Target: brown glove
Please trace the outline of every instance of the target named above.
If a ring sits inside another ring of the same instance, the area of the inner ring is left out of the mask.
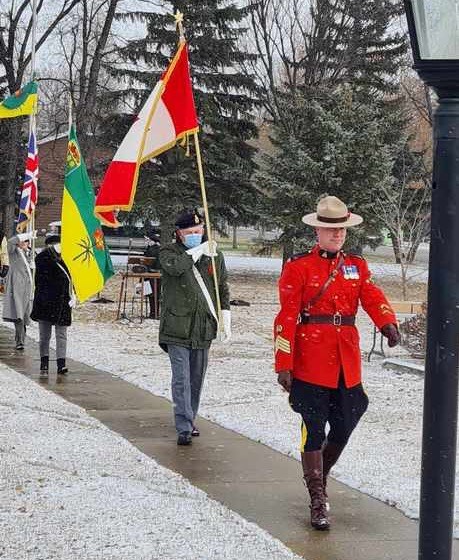
[[[291,372],[289,371],[278,372],[278,383],[282,386],[285,391],[290,392],[291,388],[292,380]]]
[[[381,328],[381,332],[388,340],[388,346],[393,347],[397,345],[401,342],[401,336],[396,325],[394,324],[386,324]]]

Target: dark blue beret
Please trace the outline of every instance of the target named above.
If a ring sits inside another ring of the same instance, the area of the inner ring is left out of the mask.
[[[203,223],[202,217],[195,211],[185,210],[178,215],[175,224],[176,229],[184,229],[192,227],[199,225]]]

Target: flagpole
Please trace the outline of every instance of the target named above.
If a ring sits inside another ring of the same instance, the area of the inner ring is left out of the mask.
[[[198,133],[196,130],[193,134],[196,152],[196,156],[201,193],[202,198],[207,235],[210,248],[212,249],[213,242],[210,218],[207,199],[201,153]],[[212,265],[217,307],[218,324],[218,328],[221,332],[223,328],[221,302],[218,281],[218,275],[215,263],[215,257],[211,249],[211,261]],[[178,9],[174,15],[176,25],[179,35],[179,44],[186,41],[183,24],[183,14]]]
[[[217,310],[219,330],[223,330],[222,312],[218,281],[217,273],[217,269],[215,265],[215,257],[212,248],[213,242],[211,226],[208,206],[202,162],[198,132],[194,131],[194,139],[196,151],[196,157],[203,205],[206,225],[208,241],[210,249],[212,267],[213,271],[213,276],[216,296]]]
[[[37,15],[37,0],[32,0],[32,22],[31,45],[31,81],[35,81],[36,52],[36,41]],[[34,123],[36,108],[35,106],[35,111],[30,115],[29,126],[29,137]]]
[[[37,12],[37,0],[33,0],[32,5],[32,35],[31,56],[31,60],[32,82],[35,78],[35,65],[36,43],[36,34]]]
[[[36,44],[37,12],[37,0],[32,0],[32,24],[31,47],[31,81],[34,81],[35,77],[36,53]],[[31,214],[30,226],[30,231],[32,235],[31,244],[31,257],[34,261],[35,257],[36,242],[35,237],[35,206]],[[31,113],[29,123],[29,139],[33,129],[35,132],[35,142],[37,142],[35,112]],[[35,266],[33,266],[32,271],[32,289],[34,288],[35,282]],[[37,191],[38,189],[38,183],[37,185]]]

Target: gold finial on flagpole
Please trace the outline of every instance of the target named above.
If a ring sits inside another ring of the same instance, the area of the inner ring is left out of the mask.
[[[183,41],[185,40],[184,29],[183,24],[184,14],[177,9],[177,10],[174,16],[177,29],[178,29],[180,40]]]

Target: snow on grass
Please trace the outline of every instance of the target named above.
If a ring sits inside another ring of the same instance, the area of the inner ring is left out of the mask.
[[[229,272],[237,273],[252,273],[274,276],[279,276],[282,266],[282,259],[274,257],[260,257],[248,256],[228,255],[224,257]],[[400,265],[391,263],[370,263],[370,268],[375,278],[387,278],[399,280],[401,275]],[[427,281],[427,266],[417,265],[410,265],[408,271],[408,279],[417,282],[423,282]],[[126,267],[127,256],[123,255],[112,255],[113,264],[118,268]]]
[[[58,559],[63,560],[171,560],[175,559],[204,560],[245,558],[264,560],[278,559],[291,560],[299,558],[261,529],[211,499],[180,476],[160,466],[78,407],[67,402],[1,364],[2,394],[0,400],[1,450],[0,491],[0,557],[10,560]]]

